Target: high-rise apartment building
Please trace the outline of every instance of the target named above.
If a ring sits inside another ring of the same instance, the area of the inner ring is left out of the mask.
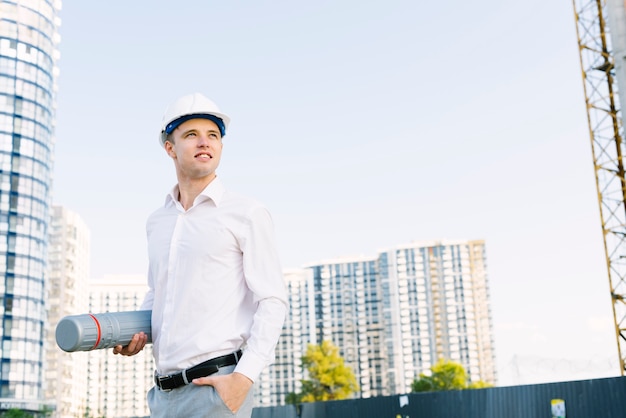
[[[258,403],[284,404],[287,393],[301,391],[300,379],[307,378],[300,361],[309,343],[318,344],[327,339],[338,347],[345,362],[353,371],[360,387],[357,397],[368,397],[411,392],[411,382],[442,358],[462,363],[471,382],[481,380],[496,384],[495,359],[484,241],[453,241],[413,243],[379,251],[377,256],[338,259],[306,266],[301,272],[293,271],[286,275],[291,307],[277,348],[276,361],[260,379],[261,394],[257,393]]]
[[[58,323],[64,316],[81,314],[89,312],[88,286],[90,249],[90,232],[83,220],[74,212],[59,206],[53,206],[49,239],[49,261],[47,295],[48,322],[46,328],[45,398],[57,405],[52,416],[61,418],[85,416],[87,401],[85,389],[87,385],[87,356],[83,353],[66,353],[57,346],[55,329]]]
[[[154,366],[152,354],[152,345],[148,344],[141,353],[131,357],[112,354],[112,349],[103,349],[86,352],[88,364],[87,369],[87,394],[88,416],[99,417],[148,417],[149,413],[146,397],[147,392],[154,384],[153,380]],[[132,311],[139,309],[142,303],[147,290],[147,283],[144,276],[107,276],[99,280],[92,280],[90,284],[89,309],[93,313]]]
[[[360,397],[371,397],[381,393],[381,389],[386,386],[386,356],[383,343],[384,332],[382,292],[377,271],[377,261],[375,257],[357,257],[334,260],[309,266],[313,276],[313,300],[309,301],[314,307],[315,338],[308,342],[319,344],[324,340],[330,341],[339,348],[345,363],[352,368],[360,388]]]
[[[380,252],[378,258],[378,269],[382,287],[385,330],[385,343],[387,355],[388,385],[384,389],[383,394],[405,393],[410,391],[412,381],[442,358],[462,363],[471,382],[482,380],[494,384],[496,383],[495,356],[488,281],[486,271],[486,257],[484,240],[465,241],[423,242],[400,246]]]
[[[58,56],[60,0],[38,0],[8,1],[0,0],[0,319],[1,323],[0,332],[0,410],[17,408],[34,412],[45,407],[42,373],[43,373],[47,242],[52,166],[53,162],[56,64]]]

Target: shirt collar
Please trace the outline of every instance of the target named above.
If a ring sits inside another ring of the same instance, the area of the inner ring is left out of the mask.
[[[216,206],[219,206],[225,192],[225,188],[220,179],[215,177],[195,199],[194,206],[204,200],[212,200]],[[176,184],[167,195],[165,201],[165,207],[176,204],[178,202],[179,190],[178,184]]]

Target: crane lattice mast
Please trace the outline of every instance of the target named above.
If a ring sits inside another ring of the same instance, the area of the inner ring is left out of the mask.
[[[622,55],[616,66],[614,45],[616,36],[611,37],[609,26],[619,27],[615,18],[609,20],[609,13],[624,12],[624,5],[612,0],[573,0],[588,120],[603,234],[619,359],[620,373],[624,376],[626,368],[626,188],[626,181],[623,157],[626,153],[624,141],[624,123],[620,105],[620,94],[617,82],[622,82],[626,91],[626,80],[621,79],[624,65]]]

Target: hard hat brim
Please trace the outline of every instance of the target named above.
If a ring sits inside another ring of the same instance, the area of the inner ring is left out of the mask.
[[[227,115],[215,112],[210,113],[193,113],[180,116],[165,125],[161,133],[161,141],[163,145],[167,141],[167,137],[178,127],[183,123],[189,120],[199,118],[213,121],[218,127],[223,138],[226,134],[226,129],[230,121],[229,117]]]

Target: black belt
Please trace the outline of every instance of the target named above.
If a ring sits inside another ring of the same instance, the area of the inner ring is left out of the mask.
[[[217,372],[221,366],[223,367],[237,364],[242,355],[242,351],[240,350],[233,353],[208,360],[204,362],[175,374],[159,376],[155,374],[155,383],[162,391],[168,391],[190,383],[194,379],[211,375]]]

